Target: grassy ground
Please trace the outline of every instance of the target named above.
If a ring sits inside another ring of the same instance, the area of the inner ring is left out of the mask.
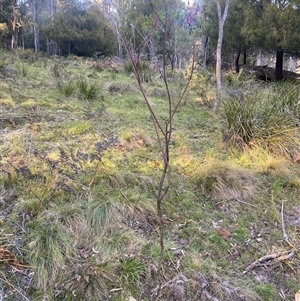
[[[157,285],[157,268],[159,256],[158,223],[155,206],[155,196],[162,167],[162,162],[149,114],[132,75],[124,70],[122,65],[111,61],[96,62],[74,57],[63,59],[41,57],[28,52],[16,54],[2,52],[0,56],[0,209],[0,267],[0,300],[150,300]],[[227,125],[223,109],[217,114],[212,111],[210,101],[213,97],[213,76],[208,73],[199,75],[193,82],[175,118],[171,148],[172,188],[164,201],[165,234],[164,279],[160,300],[292,300],[299,289],[299,253],[300,206],[299,199],[300,176],[297,154],[293,149],[288,155],[271,152],[261,143],[237,150],[229,147],[233,136],[227,139]],[[159,120],[167,118],[165,90],[159,76],[147,70],[144,75],[146,89]],[[264,97],[269,89],[249,79],[235,78],[230,74],[230,80],[223,79],[225,86],[233,81],[246,91],[251,83],[257,97]],[[172,95],[175,99],[183,85],[183,76],[174,72],[170,77]],[[251,266],[257,259],[270,254],[270,260],[262,260]]]

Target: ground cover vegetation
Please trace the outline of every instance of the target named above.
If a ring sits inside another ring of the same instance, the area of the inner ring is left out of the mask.
[[[158,184],[164,166],[149,113],[130,68],[117,60],[93,60],[76,57],[60,58],[31,54],[26,57],[3,51],[1,55],[1,87],[0,91],[1,121],[1,190],[0,283],[3,300],[131,300],[152,300],[158,284],[157,271],[160,258],[159,223],[155,202]],[[173,121],[170,149],[171,184],[162,207],[164,227],[163,280],[158,300],[292,300],[299,287],[299,184],[299,87],[289,83],[263,85],[248,75],[223,73],[223,102],[218,113],[213,110],[215,80],[209,70],[195,70],[190,86]],[[160,74],[148,69],[151,74],[143,84],[160,121],[168,118],[167,108],[168,102]],[[183,74],[170,68],[168,72],[171,93],[180,95],[182,88]]]
[[[0,0],[0,32],[2,40],[11,52],[2,50],[0,56],[0,132],[0,225],[0,298],[6,300],[291,300],[299,289],[299,161],[299,88],[293,72],[293,80],[283,79],[283,53],[298,57],[296,47],[298,38],[298,1],[217,1],[217,7],[210,1],[197,1],[188,7],[181,0],[147,1],[33,1],[24,2]],[[261,50],[277,50],[275,75],[263,66],[254,73],[245,64]],[[254,15],[259,25],[269,20],[274,29],[266,31],[253,26]],[[210,67],[215,63],[210,48],[218,42],[216,75]],[[215,28],[229,4],[228,19]],[[221,64],[221,53],[223,58],[234,57],[231,63]],[[243,52],[244,67],[240,68],[239,56]]]

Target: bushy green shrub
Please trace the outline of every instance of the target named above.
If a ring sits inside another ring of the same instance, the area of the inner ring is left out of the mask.
[[[141,61],[137,63],[137,67],[140,72],[145,71],[149,69],[149,64],[146,62]],[[133,72],[133,68],[131,63],[130,61],[126,61],[123,66],[125,73],[131,73]]]
[[[37,55],[33,50],[29,49],[24,50],[20,48],[16,50],[16,53],[19,58],[20,59],[24,60],[28,60],[32,62],[35,62],[37,58]]]
[[[212,95],[212,91],[214,91],[215,79],[215,78],[214,74],[206,70],[201,70],[199,71],[195,71],[193,75],[189,85],[190,89],[196,93],[202,100],[205,103],[209,103],[213,98],[214,100],[214,95]],[[187,70],[186,73],[189,74],[190,70]]]

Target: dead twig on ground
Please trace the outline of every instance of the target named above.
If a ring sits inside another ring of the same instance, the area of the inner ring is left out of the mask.
[[[282,200],[281,213],[281,217],[282,227],[283,237],[284,239],[289,245],[290,246],[294,248],[294,246],[289,242],[289,238],[287,232],[286,234],[284,219],[284,202],[286,202],[286,200]]]
[[[262,266],[271,266],[277,264],[294,256],[296,252],[296,248],[292,250],[286,251],[270,254],[264,256],[258,259],[249,265],[243,272],[243,274],[245,274],[250,271],[257,267]]]
[[[284,217],[284,202],[287,200],[282,200],[281,213],[282,228],[283,236],[286,242],[287,240],[288,242],[288,236],[285,230]]]

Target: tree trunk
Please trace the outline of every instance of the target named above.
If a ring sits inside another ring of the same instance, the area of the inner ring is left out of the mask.
[[[58,54],[57,43],[55,41],[47,39],[47,53],[51,55],[56,55]],[[56,12],[56,0],[49,0],[48,3],[49,15],[51,19],[52,21],[54,17],[54,15]]]
[[[118,57],[121,59],[125,58],[124,57],[123,52],[123,45],[122,41],[117,33],[118,50]]]
[[[208,53],[209,39],[208,34],[205,38],[204,49],[204,67],[207,68]]]
[[[16,27],[15,23],[12,23],[12,34],[11,39],[11,43],[10,47],[12,51],[13,50],[17,48],[16,43]]]
[[[245,48],[243,51],[243,64],[246,65],[247,61],[247,52]]]
[[[239,73],[240,69],[239,63],[240,53],[241,55],[241,50],[240,48],[236,56],[235,63],[235,67],[236,73]]]
[[[11,25],[12,32],[11,41],[11,50],[13,50],[17,48],[18,42],[18,15],[17,17],[18,13],[17,2],[16,0],[11,0],[12,12],[12,17],[10,21]]]
[[[32,0],[31,3],[32,19],[33,23],[33,27],[34,43],[35,52],[38,52],[39,50],[39,31],[37,27],[37,4],[36,0]]]
[[[282,81],[283,79],[283,50],[281,46],[278,46],[276,54],[276,78],[278,81]]]
[[[236,54],[236,52],[233,53],[233,57],[232,66],[237,74],[238,72],[239,74],[240,69],[239,62],[241,51],[241,46]]]
[[[49,13],[51,17],[53,17],[56,11],[56,1],[54,0],[50,0],[49,3]]]
[[[222,85],[221,80],[221,63],[222,63],[221,59],[221,55],[223,38],[223,34],[224,24],[227,17],[228,12],[229,0],[226,0],[225,5],[224,11],[222,16],[220,0],[216,0],[217,9],[218,15],[218,24],[219,30],[217,46],[216,61],[216,99],[214,107],[214,108],[216,112],[219,108],[221,101],[221,89]]]

